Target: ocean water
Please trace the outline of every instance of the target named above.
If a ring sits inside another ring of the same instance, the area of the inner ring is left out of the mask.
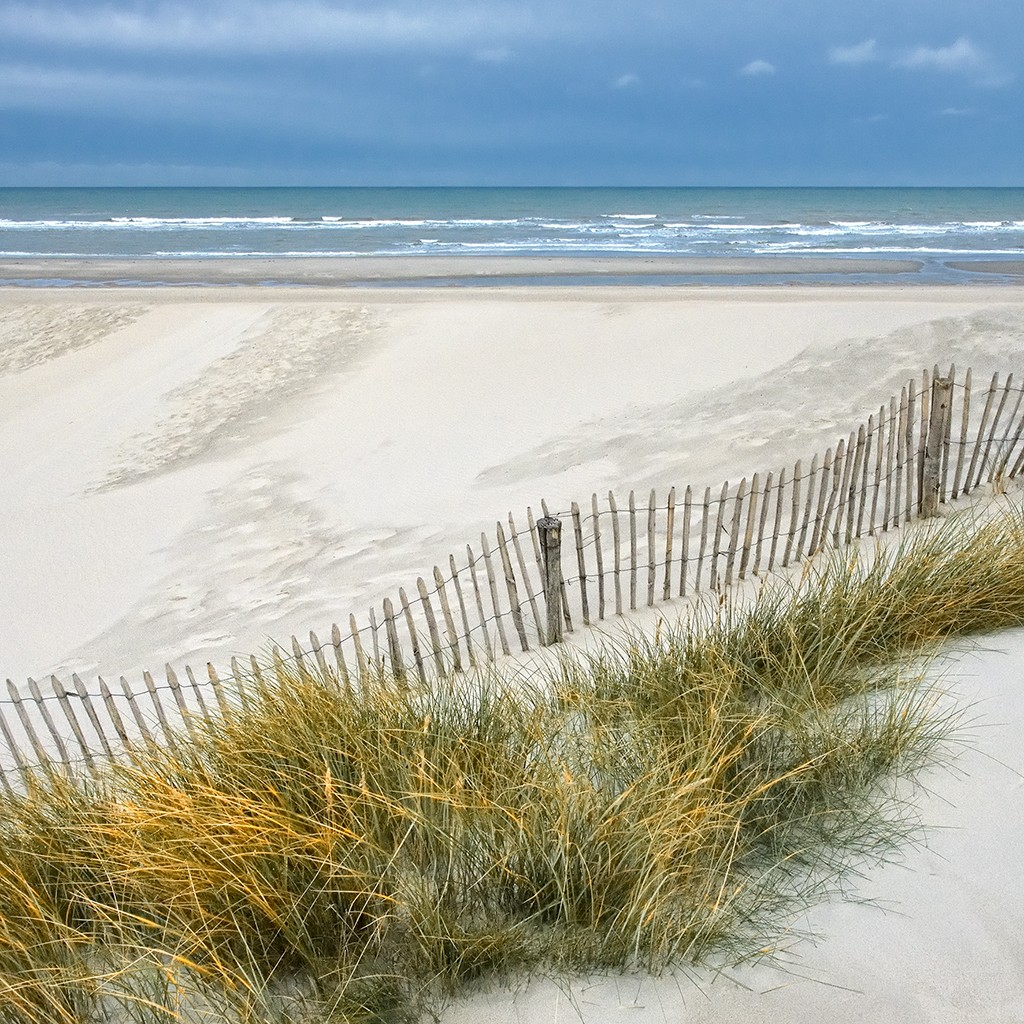
[[[956,277],[947,262],[1024,258],[1024,189],[878,188],[151,188],[14,189],[0,189],[0,259],[60,257],[144,259],[457,255],[506,255],[730,257],[763,256],[902,259],[920,260],[931,277]]]

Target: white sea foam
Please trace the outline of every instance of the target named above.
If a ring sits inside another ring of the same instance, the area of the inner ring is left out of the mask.
[[[499,193],[488,193],[486,199],[452,190],[439,202],[428,189],[411,197],[384,195],[352,203],[347,194],[307,194],[298,189],[292,198],[263,192],[221,207],[219,193],[154,199],[147,194],[131,204],[92,207],[56,197],[49,207],[36,201],[21,207],[1,194],[0,245],[6,258],[258,259],[342,258],[401,254],[618,256],[875,255],[881,258],[916,255],[938,261],[947,256],[1017,256],[1024,251],[1024,191],[1004,199],[967,195],[963,206],[946,196],[937,206],[930,194],[901,196],[886,205],[875,192],[846,196],[749,193],[738,202],[717,192],[704,201],[696,189],[680,195],[610,193],[591,209],[551,200],[553,193],[520,191],[503,203]]]
[[[281,216],[261,217],[157,217],[140,216],[136,217],[111,217],[110,222],[119,226],[148,227],[232,227],[252,225],[270,225],[277,226],[295,223],[294,218]]]

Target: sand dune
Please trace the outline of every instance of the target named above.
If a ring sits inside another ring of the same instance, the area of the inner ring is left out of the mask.
[[[1018,290],[776,289],[720,290],[542,289],[374,292],[236,289],[3,292],[4,360],[0,377],[0,462],[7,485],[1,498],[8,537],[0,608],[2,671],[15,679],[52,672],[131,674],[169,662],[224,660],[295,632],[329,632],[330,623],[407,583],[508,511],[546,500],[555,508],[599,490],[710,484],[791,461],[830,444],[922,366],[955,360],[983,373],[1024,364],[1024,303]]]
[[[600,490],[714,484],[816,452],[858,423],[909,376],[934,362],[974,366],[976,378],[1024,366],[1024,291],[1016,289],[575,289],[337,291],[231,288],[0,291],[0,519],[5,523],[0,594],[0,670],[16,680],[52,672],[114,675],[249,652],[273,637],[318,630],[406,584],[506,512],[546,499],[556,508]],[[1016,632],[954,662],[950,677],[978,710],[977,745],[961,761],[962,773],[936,779],[923,816],[943,828],[902,864],[870,877],[864,890],[893,909],[827,905],[800,925],[829,936],[821,946],[799,945],[792,970],[816,983],[759,968],[728,978],[584,979],[562,988],[545,981],[472,995],[449,1010],[445,1021],[883,1020],[997,1022],[1024,1018],[1024,890],[1016,867],[1024,806],[1018,734],[1024,725],[1024,693],[1019,682],[1024,633]]]

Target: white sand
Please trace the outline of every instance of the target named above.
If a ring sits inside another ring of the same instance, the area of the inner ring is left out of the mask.
[[[553,508],[608,490],[714,484],[823,450],[926,364],[974,365],[977,382],[995,370],[1024,370],[1024,290],[965,288],[290,290],[240,287],[228,289],[0,290],[0,523],[0,673],[18,680],[51,672],[113,675],[245,654],[273,638],[318,631],[408,584],[507,512],[547,500]],[[1019,675],[1024,639],[1015,633],[996,642],[1015,653],[968,658],[966,686],[980,687],[983,752],[965,760],[969,779],[941,778],[925,816],[959,829],[934,836],[931,849],[870,879],[869,895],[896,902],[903,918],[859,907],[827,907],[810,922],[831,936],[800,968],[860,994],[806,983],[756,998],[718,981],[707,994],[673,980],[574,985],[572,996],[584,1020],[815,1020],[1000,1021],[1024,1018],[1024,893],[1018,869],[1022,807],[1020,736],[1024,721]],[[536,982],[518,997],[483,995],[450,1011],[451,1022],[578,1020],[571,1001]],[[788,981],[759,972],[745,979],[756,991]]]
[[[1020,870],[1024,823],[1024,758],[1019,737],[1024,726],[1024,630],[1014,630],[989,639],[943,665],[945,682],[965,707],[972,706],[973,727],[965,734],[969,742],[950,771],[931,772],[917,801],[922,819],[929,826],[924,847],[906,850],[892,862],[855,881],[850,894],[873,904],[830,901],[795,922],[793,940],[781,969],[762,964],[716,975],[705,970],[661,976],[595,976],[556,982],[540,978],[512,986],[487,986],[456,1001],[442,1016],[442,1024],[539,1024],[558,1021],[592,1024],[822,1024],[1007,1024],[1024,1020],[1024,875]]]
[[[851,289],[330,291],[234,289],[0,291],[0,511],[5,528],[0,596],[0,672],[15,679],[71,671],[109,676],[248,653],[273,638],[318,631],[404,586],[506,514],[547,500],[553,509],[598,490],[713,484],[809,455],[847,432],[909,375],[938,359],[982,369],[1024,367],[1024,293],[1015,289]]]

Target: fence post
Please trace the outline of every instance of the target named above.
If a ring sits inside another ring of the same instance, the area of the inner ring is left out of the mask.
[[[942,454],[946,423],[949,417],[952,392],[952,378],[935,376],[932,383],[932,398],[926,440],[922,483],[921,514],[922,518],[937,517],[940,494]]]
[[[547,614],[546,645],[561,642],[563,634],[562,603],[562,572],[560,556],[561,532],[561,521],[557,518],[548,516],[540,519],[536,524],[543,552],[544,572],[544,590]]]

